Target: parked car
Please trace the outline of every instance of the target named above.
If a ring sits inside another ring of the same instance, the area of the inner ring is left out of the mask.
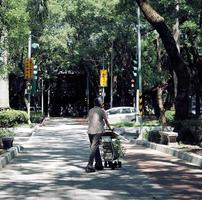
[[[130,121],[135,119],[136,113],[134,107],[124,106],[122,107],[116,107],[106,110],[107,116],[108,114],[108,119],[109,123],[116,123],[126,121]]]

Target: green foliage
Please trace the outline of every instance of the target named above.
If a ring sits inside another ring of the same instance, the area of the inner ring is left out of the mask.
[[[25,0],[21,0],[17,1],[13,0],[9,0],[7,1],[3,1],[2,5],[0,7],[0,14],[1,12],[0,21],[0,33],[1,37],[0,50],[0,56],[1,58],[3,52],[8,52],[8,60],[5,62],[8,64],[6,64],[2,62],[0,64],[1,69],[0,73],[5,73],[9,72],[14,71],[18,68],[18,65],[21,61],[21,55],[27,45],[27,38],[29,29],[28,24],[28,19],[29,19],[27,11],[26,12],[27,6],[27,1]]]
[[[140,125],[140,123],[137,123],[133,121],[124,121],[126,122],[122,122],[113,124],[114,126],[115,127],[119,127],[117,128],[124,127],[139,127]],[[160,124],[159,125],[159,120],[146,120],[144,121],[143,122],[143,126],[159,126]]]
[[[119,127],[117,128],[124,127],[133,127],[134,126],[134,122],[128,121],[124,122],[122,122],[113,124],[114,126],[115,127]]]
[[[174,122],[175,112],[176,111],[174,111],[168,110],[170,111],[166,111],[165,114],[166,120],[168,124],[172,124]]]
[[[43,116],[41,112],[31,112],[30,119],[32,123],[41,123],[43,119],[44,116]]]
[[[145,120],[144,122],[143,120],[143,125],[146,126],[159,126],[160,125],[158,120]]]
[[[160,143],[161,135],[160,137],[159,131],[154,130],[152,131],[148,131],[145,133],[144,134],[144,138],[149,141],[152,142],[156,143]]]
[[[5,137],[11,137],[15,136],[15,133],[12,131],[8,129],[4,128],[0,128],[0,138]]]
[[[25,111],[15,110],[7,110],[3,111],[0,111],[0,127],[12,127],[18,124],[28,123],[28,116],[26,112]]]
[[[142,58],[143,66],[144,66],[142,70],[143,75],[143,79],[145,83],[146,86],[150,88],[153,87],[159,83],[166,82],[171,77],[165,67],[166,66],[162,66],[160,67],[164,69],[163,70],[159,70],[157,67],[156,47],[155,42],[154,42],[156,38],[156,33],[154,33],[153,31],[147,35],[148,36],[144,38],[142,42]]]
[[[115,158],[116,156],[122,158],[123,158],[125,154],[125,149],[122,145],[122,143],[120,139],[115,139],[113,142],[113,146],[115,153]]]

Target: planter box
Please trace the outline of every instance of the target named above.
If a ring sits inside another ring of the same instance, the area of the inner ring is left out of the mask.
[[[14,139],[13,137],[2,137],[3,150],[4,149],[8,149],[12,147],[13,147],[13,143]]]
[[[163,144],[176,143],[176,139],[178,135],[178,133],[177,132],[167,131],[161,131],[159,132],[161,136],[161,144]]]

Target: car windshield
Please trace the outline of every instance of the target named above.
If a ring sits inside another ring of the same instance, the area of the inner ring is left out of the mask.
[[[129,108],[123,108],[122,111],[122,113],[131,113],[131,109]]]
[[[116,114],[120,113],[120,109],[112,109],[114,110],[110,110],[109,109],[108,114],[112,115],[110,114]]]

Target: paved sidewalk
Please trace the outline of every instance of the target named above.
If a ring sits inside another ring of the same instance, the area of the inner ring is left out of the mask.
[[[105,169],[105,170],[98,172],[89,174],[85,173],[84,167],[86,166],[87,160],[89,153],[89,145],[88,138],[86,134],[86,126],[71,120],[55,119],[47,123],[46,127],[40,127],[36,133],[31,138],[28,143],[24,144],[24,151],[8,165],[0,171],[0,199],[11,199],[20,200],[25,199],[29,200],[48,199],[86,200],[97,199],[95,200],[134,199],[172,199],[167,191],[159,187],[158,185],[148,181],[147,177],[126,162],[123,163],[123,168],[116,170]]]
[[[126,156],[121,169],[113,170],[108,169],[90,174],[85,173],[84,169],[86,165],[89,152],[89,145],[88,138],[86,134],[86,126],[82,120],[60,119],[55,118],[47,122],[45,126],[39,128],[29,141],[24,143],[24,149],[22,153],[8,165],[0,171],[0,199],[29,200],[39,200],[43,199],[66,200],[117,200],[128,199],[132,200],[171,199],[200,199],[201,193],[201,170],[176,160],[175,158],[162,153],[126,142]]]
[[[172,193],[173,199],[188,200],[202,200],[202,170],[197,166],[192,165],[188,163],[170,155],[138,145],[132,143],[126,145],[127,150],[126,159],[129,165],[133,166],[139,171],[146,175],[149,181],[151,181],[155,184],[157,184],[161,187]]]

